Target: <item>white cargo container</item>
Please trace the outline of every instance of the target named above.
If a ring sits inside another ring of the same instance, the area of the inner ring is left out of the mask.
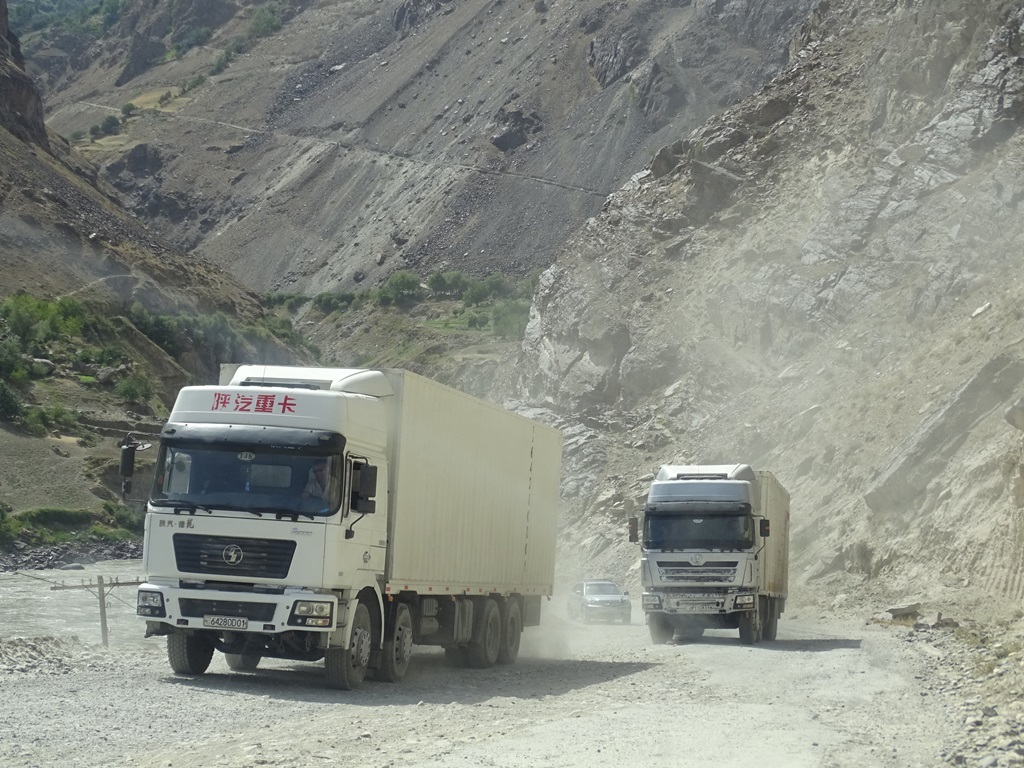
[[[480,667],[515,661],[523,627],[539,625],[541,598],[552,594],[562,435],[556,430],[406,371],[225,365],[219,385],[182,388],[162,434],[154,487],[148,505],[144,549],[147,583],[139,588],[137,613],[147,622],[147,635],[167,635],[169,663],[180,674],[203,674],[216,650],[224,652],[232,669],[254,669],[264,656],[325,662],[329,684],[344,690],[359,685],[367,671],[391,682],[405,676],[413,644],[441,645],[452,663]],[[129,475],[133,454],[122,464]]]
[[[707,628],[738,628],[741,641],[749,644],[776,638],[779,617],[784,610],[788,589],[790,496],[770,471],[753,470],[748,464],[729,465],[663,465],[651,484],[644,512],[642,536],[636,519],[630,520],[630,540],[641,542],[641,579],[644,590],[642,602],[653,643],[666,643],[676,635],[688,640],[700,637]]]

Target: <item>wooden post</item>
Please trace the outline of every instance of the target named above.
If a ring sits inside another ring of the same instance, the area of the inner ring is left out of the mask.
[[[119,577],[107,581],[101,576],[97,576],[97,583],[85,582],[79,585],[55,584],[49,588],[53,590],[84,589],[89,590],[98,588],[99,614],[101,629],[101,639],[104,647],[108,647],[108,631],[106,611],[106,598],[115,587],[126,586],[136,586],[145,582],[141,580],[121,581]]]
[[[99,602],[99,612],[101,628],[101,637],[103,646],[108,648],[108,630],[105,604],[106,592],[104,588],[104,579],[100,574],[97,579]]]

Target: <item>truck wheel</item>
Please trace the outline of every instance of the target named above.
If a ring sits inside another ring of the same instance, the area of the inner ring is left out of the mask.
[[[413,637],[411,614],[408,605],[399,603],[396,608],[393,627],[389,628],[388,639],[384,641],[380,667],[377,671],[376,678],[386,682],[398,682],[404,677],[408,669],[412,653]]]
[[[168,635],[167,641],[168,660],[173,671],[178,674],[189,675],[201,675],[205,673],[212,659],[214,648],[213,644],[204,637],[195,634],[178,632]]]
[[[469,664],[473,668],[484,669],[493,666],[497,659],[501,642],[501,621],[499,609],[494,600],[485,598],[480,605],[481,609],[479,619],[474,629],[473,636],[467,647]]]
[[[654,613],[647,614],[648,622],[648,626],[652,643],[657,645],[666,644],[673,638],[674,633],[674,629],[664,614]]]
[[[230,669],[236,671],[251,671],[256,670],[262,658],[260,654],[225,654],[227,664]]]
[[[469,662],[467,648],[463,646],[458,646],[453,645],[444,647],[445,658],[450,665],[461,668],[465,668],[469,666]]]
[[[759,604],[760,600],[755,604],[755,608],[749,611],[741,612],[739,620],[739,633],[740,639],[743,644],[752,645],[758,643],[762,637],[762,627],[761,610]]]
[[[500,608],[501,622],[501,640],[497,657],[497,662],[503,664],[511,664],[517,659],[520,648],[522,627],[521,614],[518,600],[513,597],[508,597]]]
[[[778,605],[777,601],[773,598],[765,598],[766,609],[763,627],[763,639],[766,641],[776,641],[779,618]]]
[[[325,655],[325,667],[329,687],[342,690],[351,690],[359,687],[364,680],[370,656],[371,638],[369,613],[364,603],[360,602],[357,606],[354,615],[350,648],[330,647]]]

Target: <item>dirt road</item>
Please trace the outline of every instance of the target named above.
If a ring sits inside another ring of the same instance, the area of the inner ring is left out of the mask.
[[[438,651],[417,648],[408,680],[398,685],[368,682],[361,691],[346,694],[326,688],[319,665],[265,660],[257,672],[231,673],[218,653],[208,675],[190,680],[171,674],[160,638],[106,650],[69,641],[39,642],[0,641],[0,682],[4,703],[0,713],[0,764],[12,768],[47,766],[238,767],[263,766],[398,766],[534,768],[556,766],[571,768],[638,765],[799,767],[804,766],[937,766],[947,738],[964,727],[947,697],[927,694],[927,653],[892,630],[868,625],[852,627],[799,618],[781,621],[778,642],[752,647],[742,646],[733,633],[713,633],[697,643],[652,647],[636,610],[633,626],[574,625],[565,620],[554,600],[542,628],[527,630],[522,656],[515,665],[483,671],[450,668]]]

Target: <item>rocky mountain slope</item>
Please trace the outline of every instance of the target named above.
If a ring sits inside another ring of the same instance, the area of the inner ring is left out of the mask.
[[[74,296],[96,314],[117,319],[136,301],[151,312],[171,315],[222,312],[237,323],[257,323],[265,314],[257,296],[221,269],[174,247],[121,207],[115,191],[101,180],[95,168],[70,148],[66,139],[48,130],[43,121],[43,101],[26,74],[19,38],[9,29],[7,1],[0,0],[0,302],[20,291],[49,301]],[[74,367],[74,348],[43,364],[51,375],[17,385],[18,397],[28,404],[69,408],[98,439],[80,442],[68,434],[36,438],[4,421],[0,427],[0,501],[17,511],[47,506],[95,509],[101,500],[113,500],[120,481],[108,464],[116,458],[116,439],[131,429],[153,430],[152,419],[126,408],[108,386],[86,389],[78,384],[83,369]],[[215,361],[204,350],[186,349],[174,359],[126,321],[117,320],[108,343],[120,346],[137,370],[147,372],[165,403],[189,379],[214,376]],[[258,354],[281,361],[293,360],[296,355],[270,334]],[[11,339],[7,323],[0,320],[0,343]]]
[[[1024,595],[1024,478],[1021,431],[1024,427],[1024,289],[1020,277],[1024,151],[1024,60],[1021,56],[1024,4],[946,0],[936,3],[822,2],[794,38],[791,64],[773,83],[664,149],[577,234],[543,278],[510,394],[566,416],[572,512],[566,534],[585,542],[580,558],[588,569],[627,574],[636,554],[624,541],[624,517],[637,512],[653,468],[665,461],[703,463],[742,460],[774,470],[793,495],[793,576],[800,594],[837,609],[863,610],[891,599],[914,596],[940,609],[983,612],[1013,609]]]
[[[560,244],[660,147],[765,83],[785,63],[787,41],[812,4],[809,0],[722,2],[487,1],[291,2],[274,4],[281,28],[253,39],[252,26],[271,5],[237,0],[214,3],[175,0],[157,5],[133,3],[106,37],[88,47],[59,36],[33,41],[32,70],[45,85],[49,125],[64,135],[87,130],[128,103],[154,109],[129,122],[126,133],[84,147],[153,227],[175,242],[226,268],[254,289],[312,292],[376,284],[400,268],[522,275],[550,264]],[[197,29],[210,31],[205,43],[172,56]],[[222,70],[217,66],[243,39],[249,42]],[[193,84],[181,97],[159,104],[159,97]]]

